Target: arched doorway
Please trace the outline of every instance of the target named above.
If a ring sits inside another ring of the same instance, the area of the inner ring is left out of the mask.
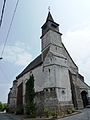
[[[89,94],[85,91],[82,91],[81,94],[82,99],[84,108],[88,105],[88,101],[87,94]]]

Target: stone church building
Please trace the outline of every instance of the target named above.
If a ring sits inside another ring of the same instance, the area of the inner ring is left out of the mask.
[[[13,86],[11,87],[9,92],[8,95],[8,112],[15,112],[16,107],[16,103],[17,93],[17,80],[14,80],[13,82]]]
[[[66,109],[73,106],[77,109],[81,109],[85,107],[89,104],[90,92],[90,88],[84,81],[84,77],[78,73],[78,67],[73,60],[62,42],[62,37],[61,39],[62,34],[59,30],[59,24],[55,22],[50,12],[49,12],[45,23],[44,24],[41,28],[42,28],[41,43],[41,54],[32,61],[16,78],[17,82],[17,89],[16,106],[21,106],[25,107],[26,104],[25,99],[25,89],[27,80],[29,77],[29,76],[33,74],[34,76],[35,81],[34,82],[35,90],[36,94],[35,99],[36,106],[38,113],[42,113],[45,107],[51,110],[59,110]]]

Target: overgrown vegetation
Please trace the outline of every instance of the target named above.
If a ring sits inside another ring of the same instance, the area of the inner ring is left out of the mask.
[[[23,114],[23,107],[18,107],[16,110],[16,115]]]
[[[36,110],[34,101],[35,97],[34,83],[34,77],[32,74],[27,81],[26,86],[26,114],[30,116],[31,118],[36,116]]]
[[[50,110],[49,112],[48,108],[45,108],[44,111],[45,116],[48,118],[50,115]]]
[[[67,108],[67,110],[63,111],[52,110],[54,111],[47,109],[49,108],[44,108],[44,114],[46,118],[53,117],[51,118],[56,118],[62,116],[63,117],[69,115],[67,114],[71,114],[76,111],[74,108],[75,107],[69,107],[71,108]]]
[[[59,117],[59,113],[58,112],[54,110],[55,111],[50,111],[48,108],[44,108],[44,114],[48,119],[50,117],[57,118],[58,115]]]
[[[74,107],[69,108],[67,110],[67,114],[72,114],[74,111],[75,113],[75,111]]]

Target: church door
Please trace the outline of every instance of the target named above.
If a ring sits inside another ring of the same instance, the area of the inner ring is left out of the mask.
[[[86,93],[86,91],[82,91],[81,94],[82,99],[84,108],[88,105],[87,91]]]

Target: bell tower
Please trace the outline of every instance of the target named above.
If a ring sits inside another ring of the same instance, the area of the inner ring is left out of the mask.
[[[62,35],[59,31],[59,24],[55,22],[49,10],[48,15],[46,21],[42,27],[41,46],[42,45],[41,49],[42,53],[43,69],[43,71],[45,75],[44,81],[45,83],[44,82],[44,87],[48,89],[48,88],[52,88],[56,89],[54,91],[57,96],[56,97],[56,98],[59,102],[57,104],[61,102],[62,101],[67,102],[69,105],[72,105],[72,101],[71,97],[72,97],[71,93],[70,80],[68,70],[68,64],[67,57],[64,50],[65,49],[63,45],[61,37]],[[64,104],[66,104],[65,102]],[[70,101],[70,104],[69,103]],[[63,104],[62,105],[63,107]]]
[[[61,35],[62,35],[59,31],[59,24],[55,22],[50,12],[49,10],[48,15],[46,21],[42,27],[41,26],[42,30],[41,43],[41,50],[43,55],[43,52],[47,51],[47,50],[55,52],[59,52],[60,53],[61,52],[60,48],[62,47],[61,39]],[[57,51],[55,51],[55,48],[59,50]]]
[[[47,30],[52,30],[58,32],[59,32],[59,26],[58,28],[59,24],[55,23],[50,12],[49,10],[49,12],[45,23],[42,27],[42,36],[43,36],[49,31]]]

